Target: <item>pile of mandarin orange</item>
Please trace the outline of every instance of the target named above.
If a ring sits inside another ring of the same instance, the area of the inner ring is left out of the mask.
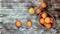
[[[36,14],[39,14],[37,15],[41,14],[41,18],[39,18],[39,23],[43,25],[44,27],[48,29],[52,28],[52,24],[54,23],[54,18],[46,12],[41,12],[43,11],[41,10],[47,8],[47,4],[44,2],[41,4],[42,9],[41,8],[38,7],[36,10]]]
[[[54,18],[47,13],[46,12],[42,12],[42,10],[39,6],[36,10],[36,14],[38,15],[41,14],[41,17],[39,19],[39,23],[44,26],[44,27],[48,29],[52,28],[52,24],[54,23]],[[15,22],[16,27],[19,28],[22,26],[22,22],[18,20]],[[32,23],[33,24],[31,20],[28,20],[26,23],[27,28],[28,27],[32,27]],[[32,8],[29,8],[29,14],[34,14],[35,12],[34,8],[30,7]],[[41,6],[44,10],[47,6],[47,5],[44,1],[41,5]]]
[[[40,20],[39,18],[39,23],[46,27],[48,29],[50,29],[51,28],[53,23],[54,23],[54,18],[47,13],[45,12],[44,11],[41,15]]]

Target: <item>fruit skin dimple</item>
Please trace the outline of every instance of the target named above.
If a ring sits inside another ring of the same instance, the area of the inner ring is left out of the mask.
[[[32,21],[28,20],[30,21],[27,21],[26,26],[28,27],[32,27]]]
[[[46,23],[50,23],[50,21],[51,21],[49,17],[46,17],[45,20]]]
[[[45,22],[44,18],[41,18],[39,21],[39,23],[44,24]]]
[[[47,13],[45,12],[42,13],[42,18],[46,18],[47,17]]]
[[[30,14],[34,14],[35,13],[34,8],[33,9],[32,7],[28,9],[29,13]]]

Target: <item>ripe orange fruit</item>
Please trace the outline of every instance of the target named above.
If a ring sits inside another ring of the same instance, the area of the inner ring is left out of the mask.
[[[46,8],[47,6],[47,5],[44,1],[41,5],[42,8]]]
[[[16,27],[20,28],[22,26],[22,22],[18,20],[15,22]]]
[[[45,22],[44,18],[42,18],[38,21],[42,24],[46,23]]]
[[[46,23],[50,23],[50,21],[51,21],[49,17],[46,17],[45,20]]]
[[[36,14],[40,14],[41,13],[41,9],[39,8],[36,9]]]
[[[46,18],[47,17],[47,13],[45,12],[42,13],[42,18]]]
[[[44,26],[48,29],[49,29],[53,26],[50,24],[49,24],[45,23]]]
[[[51,18],[51,23],[55,22],[54,21],[54,20],[51,16],[50,20]]]
[[[32,21],[28,20],[30,21],[27,21],[26,26],[28,27],[32,27]]]

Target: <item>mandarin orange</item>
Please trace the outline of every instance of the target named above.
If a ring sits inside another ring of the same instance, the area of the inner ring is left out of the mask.
[[[51,21],[49,17],[46,17],[45,19],[45,23],[50,23],[50,21]]]
[[[22,26],[22,22],[18,20],[15,22],[15,26],[19,28]]]
[[[45,23],[44,26],[48,29],[49,29],[53,26],[50,24],[49,24]]]
[[[46,18],[47,17],[47,13],[45,12],[42,13],[42,18]]]
[[[40,14],[41,13],[41,9],[39,8],[36,9],[36,14]]]
[[[51,16],[50,20],[51,18],[51,23],[55,22],[54,21],[54,20]]]
[[[38,21],[42,24],[46,23],[45,22],[44,18],[42,18]]]
[[[44,1],[41,5],[42,8],[46,8],[47,6],[47,5]]]
[[[32,20],[31,22],[30,20],[26,22],[26,26],[28,27],[32,27]]]

